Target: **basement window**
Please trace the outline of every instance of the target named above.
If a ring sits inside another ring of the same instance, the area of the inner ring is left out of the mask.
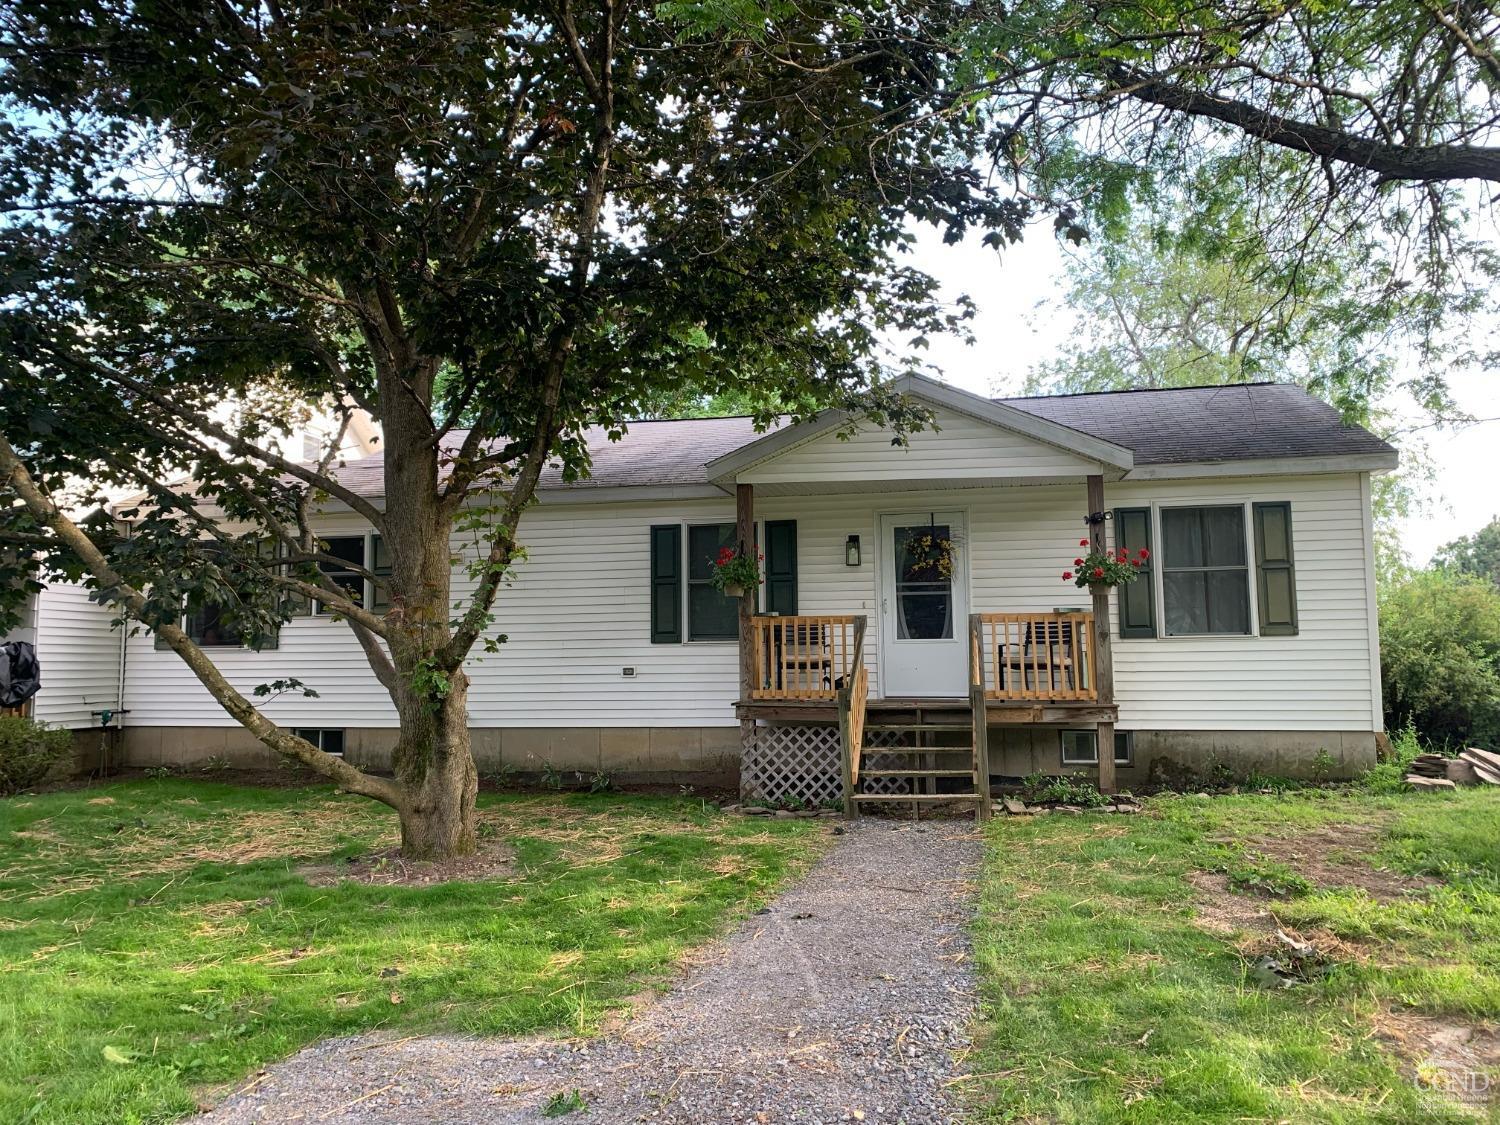
[[[1064,766],[1094,766],[1098,765],[1097,734],[1096,730],[1062,730],[1061,734],[1061,761]],[[1114,764],[1128,767],[1133,764],[1133,745],[1132,732],[1117,730],[1114,735]]]
[[[324,752],[337,757],[343,757],[345,745],[345,733],[343,729],[331,728],[298,728],[293,731],[294,735],[305,740]]]

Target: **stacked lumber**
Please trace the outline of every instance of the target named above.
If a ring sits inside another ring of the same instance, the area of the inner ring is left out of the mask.
[[[1490,785],[1500,785],[1500,753],[1474,748],[1469,748],[1462,752],[1458,760],[1470,766],[1478,781]]]
[[[1421,789],[1453,789],[1458,787],[1483,784],[1500,786],[1500,753],[1470,747],[1453,759],[1434,754],[1419,754],[1412,762],[1405,780],[1410,787]]]

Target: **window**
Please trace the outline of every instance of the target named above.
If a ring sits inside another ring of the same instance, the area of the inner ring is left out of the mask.
[[[711,583],[713,564],[722,549],[736,547],[735,523],[686,525],[674,523],[655,525],[649,528],[649,573],[650,641],[654,644],[675,644],[684,641],[736,641],[740,599],[724,596]],[[797,554],[795,521],[769,521],[765,528],[767,540],[763,570],[767,611],[784,615],[797,614]]]
[[[184,611],[176,623],[194,643],[203,648],[253,648],[257,651],[277,649],[280,641],[275,631],[263,636],[252,646],[234,621],[235,599],[223,605],[211,602],[202,602],[195,607],[191,598],[184,604]],[[203,543],[201,548],[205,562],[221,558],[216,544]],[[268,540],[256,544],[256,554],[262,558],[273,558],[275,549]],[[161,636],[157,635],[152,642],[156,651],[166,651],[169,647]]]
[[[344,756],[345,734],[344,729],[306,728],[298,728],[293,731],[295,736],[303,739],[328,754],[339,757]]]
[[[185,623],[185,630],[193,641],[202,647],[240,647],[243,642],[238,630],[229,622],[223,608],[209,603],[188,616]]]
[[[366,561],[366,540],[364,535],[329,537],[323,540],[323,552],[349,565],[320,560],[319,567],[332,582],[344,590],[348,599],[359,606],[365,603],[365,579],[362,572]],[[316,612],[320,614],[330,612],[327,608],[319,603]]]
[[[1243,506],[1216,506],[1212,507],[1170,508],[1161,510],[1163,595],[1166,635],[1246,634],[1250,632],[1249,583]]]
[[[738,615],[739,599],[726,596],[712,585],[713,564],[722,548],[736,546],[735,523],[687,526],[687,639],[692,640],[735,640],[738,636]]]
[[[370,606],[374,611],[383,613],[390,609],[390,593],[387,585],[391,572],[390,560],[380,535],[373,535],[371,542],[371,551],[372,559],[370,569],[372,573],[379,581],[372,583]]]
[[[895,568],[895,587],[897,638],[904,640],[936,640],[953,638],[952,549],[951,526],[933,524],[894,528]]]
[[[1098,765],[1097,734],[1096,730],[1062,730],[1061,735],[1061,759],[1063,765]],[[1133,762],[1133,743],[1132,732],[1116,730],[1114,736],[1114,759],[1116,765],[1130,766]]]

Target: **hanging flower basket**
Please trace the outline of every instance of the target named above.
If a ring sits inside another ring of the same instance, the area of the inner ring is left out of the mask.
[[[1084,556],[1074,559],[1072,568],[1063,572],[1062,578],[1081,588],[1087,587],[1092,594],[1107,594],[1111,589],[1134,581],[1139,575],[1139,570],[1149,558],[1149,553],[1144,547],[1133,557],[1123,547],[1114,552],[1104,551],[1091,551]],[[1082,538],[1080,546],[1087,547],[1091,541]]]
[[[728,597],[743,597],[747,590],[757,588],[761,580],[759,565],[764,556],[757,553],[752,557],[738,548],[724,547],[712,564],[710,583]]]

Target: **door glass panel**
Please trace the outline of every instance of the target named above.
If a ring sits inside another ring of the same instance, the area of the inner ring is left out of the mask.
[[[950,526],[945,523],[894,528],[896,620],[897,638],[916,640],[948,639],[953,637],[953,600],[952,591],[953,549]]]

